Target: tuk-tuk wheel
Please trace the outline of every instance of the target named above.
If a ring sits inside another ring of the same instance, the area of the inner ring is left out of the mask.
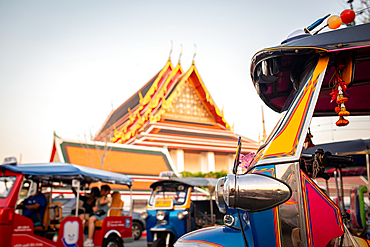
[[[133,235],[135,240],[141,239],[140,238],[142,235],[143,228],[140,223],[133,221],[132,228]]]
[[[123,247],[123,243],[121,239],[117,236],[112,235],[107,238],[103,240],[103,242],[102,247]]]

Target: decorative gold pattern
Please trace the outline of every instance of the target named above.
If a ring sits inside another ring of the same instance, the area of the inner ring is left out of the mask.
[[[204,118],[211,118],[210,114],[204,106],[201,100],[196,93],[194,88],[189,81],[190,80],[186,80],[179,88],[178,92],[178,96],[172,102],[172,107],[168,109],[168,113],[174,114],[178,114],[184,116],[190,116]]]
[[[124,124],[119,131],[115,127],[113,136],[111,139],[112,142],[118,142],[123,143],[134,136],[139,129],[149,120],[151,122],[158,122],[166,112],[170,115],[190,116],[200,118],[204,120],[214,120],[212,114],[209,113],[198,96],[195,89],[188,80],[193,71],[199,79],[199,81],[205,92],[207,102],[214,107],[216,114],[221,118],[225,125],[229,130],[233,130],[227,123],[224,118],[224,113],[218,109],[202,81],[196,69],[194,63],[187,73],[180,79],[174,92],[166,99],[168,86],[178,72],[183,73],[180,63],[172,71],[158,90],[158,84],[170,66],[172,70],[172,63],[169,61],[159,74],[152,86],[144,97],[142,95],[139,91],[140,102],[140,107],[133,112],[129,108],[129,119]],[[159,105],[161,106],[157,113],[153,115],[153,112],[157,109]]]

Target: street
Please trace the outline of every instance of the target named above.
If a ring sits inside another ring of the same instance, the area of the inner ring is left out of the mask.
[[[125,242],[124,247],[145,247],[147,246],[146,237],[144,236],[142,237],[138,240],[135,241],[131,243],[126,243]]]

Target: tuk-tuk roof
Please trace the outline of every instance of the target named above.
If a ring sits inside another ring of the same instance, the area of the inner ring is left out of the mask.
[[[189,186],[192,187],[209,186],[214,187],[216,186],[218,179],[214,178],[194,177],[186,177],[184,178],[174,178],[166,179],[159,181],[155,182],[152,184],[151,184],[150,188],[154,188],[153,189],[160,185],[162,186],[164,185],[168,185],[176,183],[177,184],[184,184]]]
[[[62,181],[66,183],[71,183],[71,179],[75,179],[79,180],[83,183],[89,183],[101,181],[102,182],[116,184],[126,185],[131,187],[133,180],[127,176],[123,174],[106,171],[72,164],[68,163],[63,163],[53,162],[51,163],[45,163],[23,164],[6,164],[0,165],[0,168],[4,168],[12,171],[24,174],[27,178],[31,178],[35,179],[57,181]]]
[[[291,41],[285,42],[283,40],[282,44],[269,49],[283,49],[300,48],[304,48],[323,49],[327,51],[334,50],[340,48],[340,44],[344,45],[346,48],[355,47],[368,44],[369,38],[369,33],[370,23],[368,23],[340,29],[321,33],[316,35],[312,35],[308,34],[302,38],[298,39],[294,39],[294,37]]]
[[[257,92],[266,105],[275,111],[282,112],[286,110],[299,87],[300,76],[309,63],[320,55],[329,55],[330,59],[314,114],[314,116],[335,116],[334,103],[330,104],[331,97],[330,93],[334,84],[332,79],[338,65],[338,59],[345,61],[352,59],[353,62],[352,77],[346,93],[349,97],[349,101],[346,105],[352,115],[370,115],[370,101],[366,101],[368,92],[370,91],[370,73],[367,72],[370,65],[370,23],[368,23],[326,32],[315,35],[306,35],[300,36],[301,38],[293,39],[274,47],[264,49],[258,52],[253,56],[250,70],[252,79]]]

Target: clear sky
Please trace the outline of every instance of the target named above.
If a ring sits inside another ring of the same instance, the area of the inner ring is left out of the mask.
[[[168,59],[172,40],[173,44],[172,60],[175,65],[178,61],[181,44],[183,48],[181,63],[185,71],[190,67],[196,44],[195,63],[206,86],[219,108],[224,110],[226,121],[231,125],[235,124],[235,133],[257,140],[261,130],[261,101],[254,90],[249,73],[251,56],[260,49],[278,44],[292,32],[305,27],[326,14],[338,14],[348,6],[347,0],[275,1],[231,1],[210,0],[166,1],[141,0],[129,1],[76,1],[24,0],[12,1],[0,0],[0,161],[9,156],[22,157],[22,162],[47,162],[50,157],[54,131],[63,138],[81,140],[99,130],[111,111],[119,106],[148,81],[163,67]],[[341,131],[334,127],[335,120],[318,121],[312,122],[313,141],[318,143],[360,138],[370,138],[370,117],[352,119],[349,127]],[[267,133],[271,131],[279,116],[264,106]]]

